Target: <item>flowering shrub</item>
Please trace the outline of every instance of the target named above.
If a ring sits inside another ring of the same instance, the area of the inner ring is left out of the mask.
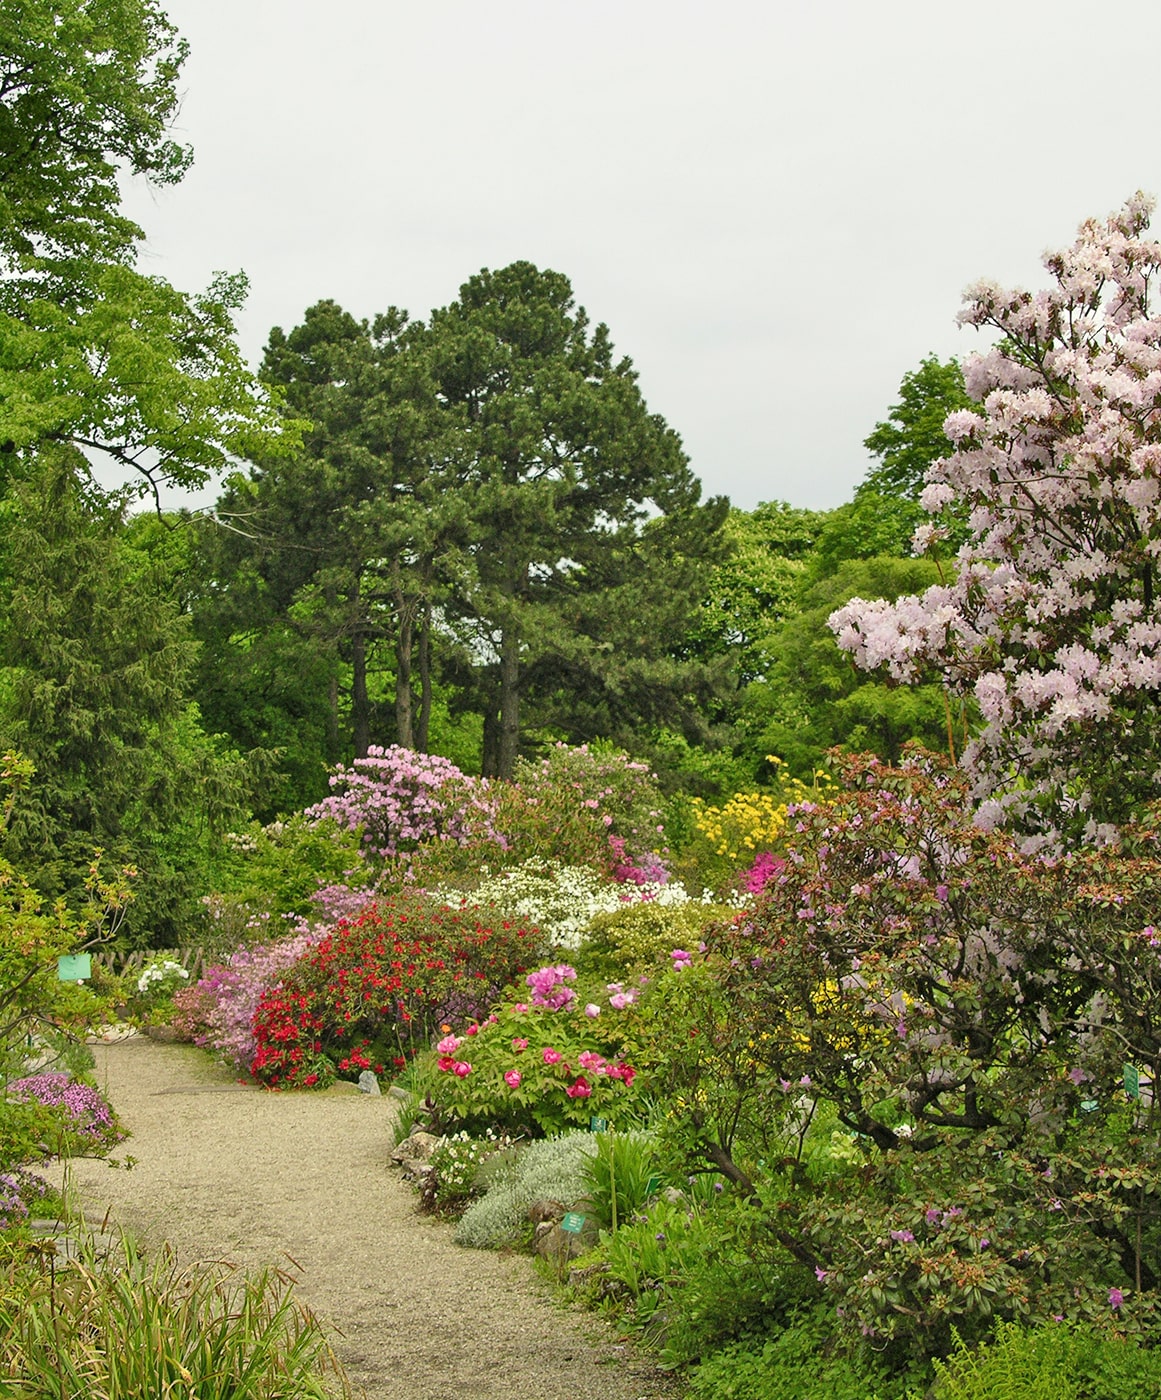
[[[479,1169],[483,1163],[511,1146],[511,1141],[490,1130],[481,1138],[474,1138],[462,1131],[440,1138],[430,1157],[431,1173],[423,1183],[423,1203],[433,1209],[461,1211],[479,1190],[477,1182]]]
[[[253,1018],[255,1049],[250,1072],[272,1087],[317,1087],[337,1073],[354,1076],[366,1068],[381,1073],[387,1064],[402,1068],[408,1057],[431,1042],[440,1023],[482,1016],[505,984],[521,972],[540,942],[534,930],[477,908],[449,910],[413,891],[368,907],[355,920],[342,920],[319,940],[260,999]]]
[[[63,1132],[54,1152],[66,1151],[75,1145],[85,1151],[100,1151],[113,1145],[124,1137],[111,1108],[100,1092],[94,1087],[74,1080],[66,1073],[42,1073],[12,1081],[8,1086],[8,1096],[17,1101],[32,1101],[54,1111]]]
[[[634,1117],[639,1104],[641,1088],[633,1089],[638,1072],[625,1056],[631,1037],[630,1019],[624,1013],[637,999],[637,989],[612,984],[592,998],[574,995],[568,984],[575,975],[570,967],[541,968],[527,979],[534,992],[528,1001],[507,1001],[484,1021],[470,1024],[462,1035],[448,1035],[436,1046],[445,1086],[434,1095],[440,1117],[474,1126],[493,1126],[514,1133],[557,1133],[570,1126],[587,1126],[592,1116],[608,1118]]]
[[[623,905],[615,911],[595,916],[589,926],[589,936],[576,961],[583,970],[607,980],[637,976],[667,963],[673,948],[698,947],[711,924],[733,917],[734,910],[724,905],[705,904],[691,900],[675,905],[652,900]]]
[[[953,1325],[964,1337],[981,1335],[996,1318],[1063,1317],[1154,1330],[1161,1275],[1161,1210],[1152,1187],[1161,1165],[1151,1086],[1161,1068],[1161,940],[1149,922],[1161,880],[1157,831],[1141,830],[1134,846],[1053,861],[1024,854],[1010,839],[974,824],[965,780],[934,759],[913,755],[898,769],[864,758],[844,762],[844,790],[791,810],[784,866],[750,913],[706,933],[707,956],[649,997],[662,1077],[691,1146],[744,1187],[765,1196],[772,1234],[833,1299],[848,1324],[891,1344],[931,1354],[947,1348]],[[738,1161],[765,1158],[772,1142],[791,1141],[823,1105],[857,1138],[857,1182],[840,1167],[817,1176],[798,1171],[756,1187]]]
[[[14,1167],[0,1173],[0,1232],[20,1224],[28,1217],[31,1204],[44,1198],[49,1190],[48,1184],[41,1177],[21,1167]]]
[[[280,982],[284,973],[298,962],[311,946],[326,935],[320,926],[272,944],[238,948],[224,963],[209,966],[195,985],[174,995],[173,1027],[195,1043],[212,1051],[234,1068],[248,1072],[255,1056],[254,1016],[265,993]]]
[[[823,800],[831,780],[824,770],[814,774],[812,786],[790,776],[778,758],[769,755],[766,760],[775,767],[776,783],[771,789],[736,793],[720,806],[707,804],[700,798],[688,799],[693,830],[682,852],[684,865],[696,871],[702,880],[720,890],[736,882],[741,870],[743,888],[752,893],[762,888],[786,829],[788,805],[805,800]]]
[[[463,846],[486,841],[502,847],[505,843],[493,825],[494,801],[484,780],[469,778],[447,759],[396,746],[384,748],[371,745],[366,756],[331,775],[332,794],[304,814],[317,822],[330,818],[343,830],[361,830],[365,849],[382,859],[409,854],[427,842],[451,842]]]
[[[145,996],[166,996],[181,987],[188,979],[189,973],[180,963],[167,959],[162,961],[148,964],[137,979],[136,987],[139,994]]]
[[[981,281],[967,291],[960,322],[996,333],[995,348],[966,359],[963,380],[976,407],[953,412],[943,426],[956,450],[930,467],[921,503],[935,516],[950,505],[969,520],[971,536],[956,556],[954,578],[892,603],[853,599],[829,618],[840,645],[865,669],[886,668],[896,681],[938,680],[957,696],[976,700],[985,725],[962,755],[991,822],[1008,814],[1039,839],[1098,839],[1156,795],[1157,692],[1161,679],[1161,599],[1157,587],[1157,555],[1161,540],[1161,429],[1153,407],[1161,377],[1161,323],[1156,310],[1161,243],[1146,236],[1153,202],[1139,193],[1108,219],[1083,223],[1073,247],[1044,257],[1053,284],[1034,293]],[[943,527],[927,523],[916,530],[916,552],[929,547]]]
[[[586,746],[556,745],[540,760],[518,760],[512,784],[502,785],[497,792],[497,823],[517,855],[547,858],[569,866],[586,866],[634,883],[663,883],[666,873],[660,787],[648,764],[636,762],[623,752],[598,753]]]
[[[550,945],[571,952],[582,946],[593,918],[642,902],[653,902],[666,907],[684,906],[690,898],[679,881],[654,886],[635,882],[616,884],[587,866],[568,866],[533,856],[514,869],[486,877],[469,897],[452,890],[438,890],[434,893],[454,907],[468,901],[493,903],[514,918],[533,921]]]

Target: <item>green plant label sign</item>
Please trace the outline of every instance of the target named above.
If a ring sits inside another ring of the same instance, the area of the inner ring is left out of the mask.
[[[590,1130],[595,1133],[604,1132],[608,1130],[608,1122],[607,1118],[594,1115],[590,1120]]]
[[[1140,1099],[1140,1074],[1137,1066],[1126,1063],[1123,1070],[1123,1082],[1125,1093],[1131,1098]]]
[[[583,1228],[585,1223],[585,1216],[575,1212],[567,1212],[561,1222],[561,1228],[566,1232],[572,1234],[579,1234]]]
[[[57,973],[58,980],[65,981],[82,981],[91,978],[91,955],[86,953],[58,956]]]

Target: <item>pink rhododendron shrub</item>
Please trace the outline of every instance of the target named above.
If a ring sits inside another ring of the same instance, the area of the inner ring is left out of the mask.
[[[324,926],[306,927],[294,936],[268,944],[239,948],[222,963],[210,965],[195,985],[179,992],[174,996],[175,1013],[173,1021],[174,1028],[198,1045],[211,1050],[233,1068],[248,1073],[256,1048],[253,1026],[254,1015],[264,995],[327,933]]]
[[[366,755],[331,776],[332,794],[305,812],[313,820],[333,819],[342,829],[361,830],[365,849],[384,860],[407,855],[429,842],[448,842],[463,846],[484,842],[503,848],[504,842],[494,826],[494,799],[486,782],[463,774],[450,760],[397,746],[370,747]]]
[[[939,679],[953,697],[973,697],[984,722],[963,753],[986,824],[1013,818],[1034,838],[1100,840],[1156,792],[1161,678],[1161,609],[1157,571],[1161,545],[1161,363],[1161,244],[1146,235],[1153,202],[1137,194],[1117,215],[1084,223],[1072,247],[1044,258],[1052,285],[1035,293],[982,281],[968,291],[960,322],[998,333],[996,348],[967,358],[964,383],[977,408],[951,413],[943,428],[957,450],[931,467],[922,503],[935,515],[952,502],[967,510],[971,533],[944,583],[893,603],[854,599],[830,618],[839,643],[865,669],[883,668],[898,682]],[[931,547],[941,531],[937,524],[918,527],[916,549]]]

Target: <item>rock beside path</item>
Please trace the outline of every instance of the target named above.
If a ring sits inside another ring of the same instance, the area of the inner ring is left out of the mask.
[[[107,1216],[155,1245],[167,1239],[181,1259],[226,1259],[244,1266],[292,1267],[299,1275],[299,1294],[333,1330],[336,1350],[368,1400],[663,1400],[674,1400],[672,1381],[643,1363],[598,1319],[559,1310],[525,1258],[461,1249],[452,1243],[450,1226],[416,1214],[414,1193],[390,1167],[391,1125],[397,1102],[391,1095],[270,1093],[237,1083],[191,1047],[136,1038],[94,1047],[99,1082],[132,1134],[117,1155],[137,1159],[131,1170],[111,1170],[102,1162],[76,1161],[69,1171],[94,1228]]]

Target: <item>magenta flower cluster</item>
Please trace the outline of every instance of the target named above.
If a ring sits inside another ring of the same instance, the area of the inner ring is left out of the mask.
[[[568,981],[575,981],[577,975],[575,969],[565,963],[541,968],[528,975],[525,980],[527,984],[532,990],[532,1004],[558,1010],[567,1006],[576,998],[573,989],[563,984]]]
[[[110,1106],[97,1089],[72,1079],[69,1074],[61,1072],[47,1072],[13,1081],[8,1086],[9,1096],[22,1101],[34,1100],[46,1106],[62,1109],[68,1130],[93,1145],[106,1146],[119,1140],[122,1135],[116,1127]]]
[[[248,1072],[257,1050],[252,1021],[265,991],[281,982],[282,974],[301,959],[308,949],[325,936],[325,927],[306,927],[295,936],[272,944],[240,948],[223,963],[209,966],[195,987],[177,993],[175,1024],[192,1036],[194,1043],[214,1051],[235,1068]]]

